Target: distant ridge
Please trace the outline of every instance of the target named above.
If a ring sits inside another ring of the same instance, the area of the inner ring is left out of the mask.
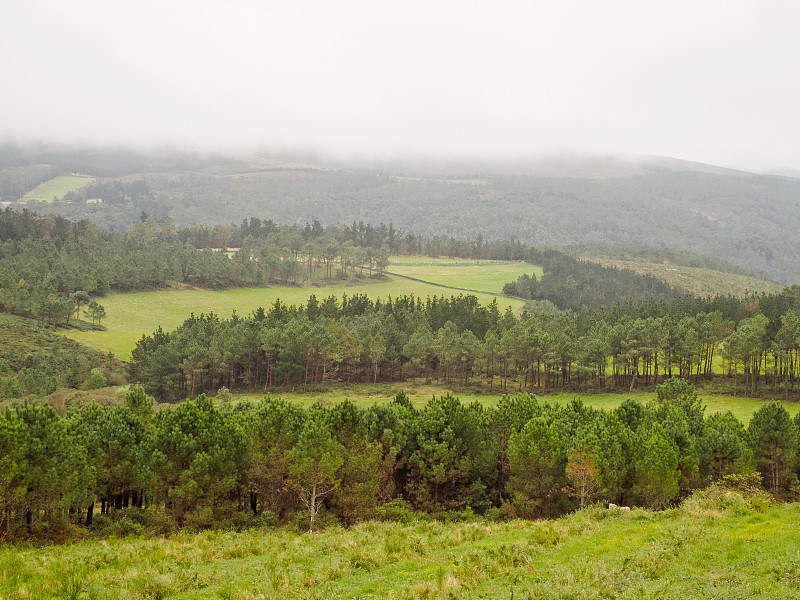
[[[168,216],[177,224],[229,225],[253,216],[272,219],[280,223],[351,223],[355,221],[391,223],[398,229],[427,237],[441,235],[467,239],[506,239],[512,236],[533,246],[565,246],[577,244],[620,244],[687,251],[725,260],[747,271],[783,283],[800,283],[800,179],[782,170],[780,175],[754,173],[666,157],[648,156],[639,157],[562,155],[511,161],[444,160],[346,161],[314,156],[268,154],[228,157],[161,150],[153,153],[115,148],[110,150],[0,144],[0,201],[14,201],[41,182],[61,174],[78,172],[100,178],[98,184],[67,194],[64,200],[39,208],[75,219],[87,218],[108,229],[127,228],[145,213],[158,217]],[[104,202],[86,203],[100,197]]]

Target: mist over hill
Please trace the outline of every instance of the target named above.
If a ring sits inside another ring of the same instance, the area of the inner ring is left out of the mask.
[[[165,151],[158,152],[15,146],[8,144],[0,148],[0,188],[4,200],[17,209],[25,205],[24,193],[56,174],[83,173],[100,179],[49,204],[28,207],[77,219],[86,218],[107,229],[125,229],[145,212],[158,217],[170,216],[177,225],[237,223],[253,215],[280,223],[350,223],[354,221],[393,223],[397,228],[425,236],[446,235],[469,239],[502,239],[514,236],[534,246],[565,246],[577,244],[625,244],[689,251],[726,260],[745,270],[786,283],[800,282],[800,180],[791,177],[757,174],[661,157],[624,158],[563,156],[512,162],[460,162],[409,160],[372,163],[269,154],[236,158]]]

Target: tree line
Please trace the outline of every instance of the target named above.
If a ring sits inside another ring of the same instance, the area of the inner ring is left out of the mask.
[[[651,387],[674,375],[696,383],[727,374],[734,393],[764,390],[795,396],[800,367],[800,288],[788,288],[781,294],[749,298],[681,299],[668,303],[636,303],[591,313],[527,314],[518,319],[510,310],[500,313],[496,301],[484,306],[473,296],[415,298],[411,295],[374,301],[364,295],[318,300],[313,294],[305,304],[288,306],[278,300],[267,310],[260,308],[249,315],[224,319],[214,314],[193,315],[174,331],[143,335],[132,352],[130,374],[160,400],[173,402],[226,387],[232,390],[257,391],[297,385],[323,385],[336,381],[359,382],[398,381],[421,377],[453,386],[479,383],[503,393],[563,388],[587,391]]]
[[[444,517],[472,511],[492,517],[553,517],[597,501],[662,508],[721,477],[760,473],[764,486],[776,494],[788,494],[797,481],[800,418],[791,419],[780,403],[767,404],[756,412],[747,428],[730,413],[706,415],[691,384],[672,378],[657,387],[657,400],[645,405],[630,399],[611,412],[593,410],[576,400],[561,408],[525,394],[503,397],[495,407],[462,403],[451,395],[432,398],[421,410],[414,407],[402,392],[391,401],[362,410],[348,401],[329,408],[318,405],[306,410],[275,398],[217,408],[206,395],[157,412],[141,386],[133,386],[121,407],[90,405],[60,417],[51,406],[24,404],[0,414],[0,537],[56,535],[67,524],[102,525],[122,519],[159,528],[160,533],[184,526],[195,529],[292,522],[307,530],[336,521],[347,524],[374,518],[402,518],[416,511]]]

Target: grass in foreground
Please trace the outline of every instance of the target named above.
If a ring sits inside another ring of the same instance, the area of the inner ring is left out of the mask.
[[[54,197],[60,199],[70,192],[81,188],[96,180],[95,178],[84,176],[59,176],[41,184],[23,197],[27,201],[52,202]]]
[[[255,529],[242,532],[183,533],[169,538],[116,538],[40,548],[0,547],[0,596],[5,600],[40,598],[129,600],[141,598],[258,600],[281,598],[466,598],[618,598],[622,599],[747,598],[779,599],[800,598],[800,511],[797,504],[774,505],[763,499],[701,492],[679,508],[662,512],[606,510],[597,506],[555,521],[472,522],[451,524],[417,521],[406,524],[367,522],[346,531],[336,526],[317,534]]]
[[[106,331],[67,331],[64,335],[103,351],[110,351],[123,360],[128,360],[132,349],[143,334],[149,335],[160,326],[166,331],[172,331],[193,313],[214,312],[225,318],[229,318],[234,310],[241,315],[246,315],[260,307],[268,308],[277,298],[288,305],[303,303],[314,293],[319,301],[331,295],[338,296],[363,293],[374,299],[380,298],[384,300],[406,294],[413,294],[418,297],[459,295],[459,292],[419,282],[389,277],[387,281],[360,286],[345,285],[320,288],[298,287],[246,288],[218,291],[181,289],[137,293],[113,294],[101,300],[108,316],[103,322]],[[509,306],[516,311],[522,308],[522,301],[485,294],[475,294],[483,305],[496,300],[502,313]]]

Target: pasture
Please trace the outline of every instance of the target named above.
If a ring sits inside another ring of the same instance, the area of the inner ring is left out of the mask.
[[[499,261],[400,256],[393,256],[389,262],[388,271],[402,275],[442,285],[488,292],[502,293],[503,285],[514,281],[523,274],[535,274],[537,279],[542,277],[542,267],[518,261]]]
[[[362,408],[390,402],[398,392],[404,391],[415,408],[421,409],[434,395],[439,396],[451,392],[447,387],[433,384],[425,384],[420,382],[348,384],[334,384],[321,391],[284,390],[269,392],[272,396],[286,400],[307,408],[317,403],[330,407],[347,399]],[[595,409],[612,411],[629,398],[645,404],[655,399],[655,392],[621,392],[592,394],[562,393],[536,396],[542,402],[548,402],[564,406],[576,399]],[[706,406],[705,414],[730,411],[745,424],[749,423],[753,414],[769,400],[719,394],[704,394],[701,388],[699,392],[700,401]],[[465,404],[476,401],[488,407],[496,406],[502,395],[489,393],[487,388],[452,392]],[[234,394],[234,402],[260,400],[264,394]],[[788,413],[793,417],[800,412],[800,402],[782,402]]]
[[[410,294],[424,299],[430,296],[447,296],[458,295],[462,292],[406,279],[390,277],[386,280],[360,286],[344,285],[319,288],[303,287],[242,288],[218,291],[183,289],[109,295],[101,300],[108,316],[103,321],[105,331],[89,331],[67,330],[64,335],[100,350],[113,352],[116,357],[128,361],[132,349],[143,334],[150,334],[160,326],[166,331],[173,330],[192,314],[213,312],[228,319],[234,310],[240,315],[246,315],[260,307],[268,308],[277,298],[287,305],[304,303],[312,293],[320,300],[332,295],[340,298],[344,294],[350,296],[363,293],[374,299],[385,299]],[[516,312],[525,304],[519,300],[477,293],[478,301],[485,305],[496,300],[501,312],[509,307]]]
[[[41,184],[28,193],[23,196],[24,200],[30,202],[52,202],[54,198],[60,199],[70,192],[81,188],[96,180],[92,177],[71,175],[69,176],[60,176],[47,181]]]
[[[554,521],[486,521],[466,515],[467,521],[452,523],[413,519],[407,522],[366,522],[346,530],[334,525],[319,533],[297,533],[294,527],[181,533],[168,537],[118,537],[39,547],[0,545],[0,597],[6,600],[41,598],[131,600],[138,598],[261,600],[280,598],[429,598],[605,598],[634,599],[735,598],[783,599],[800,597],[800,514],[797,504],[775,505],[763,496],[726,495],[711,490],[691,497],[681,507],[661,512],[611,510],[595,506]],[[136,521],[128,518],[127,526],[136,532]]]

